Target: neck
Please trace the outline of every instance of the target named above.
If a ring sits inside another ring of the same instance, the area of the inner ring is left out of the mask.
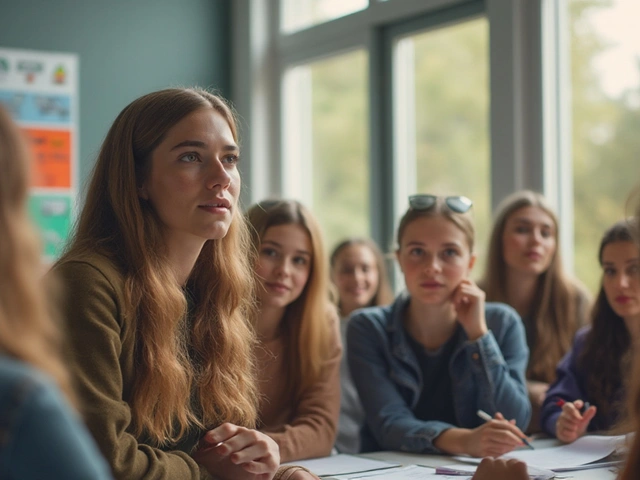
[[[182,286],[185,285],[192,271],[204,245],[205,241],[201,239],[188,241],[172,238],[166,238],[165,241],[167,253],[167,259],[174,273],[178,284]]]
[[[341,301],[339,307],[340,315],[344,318],[345,318],[349,316],[352,312],[359,308],[363,307],[364,306],[354,304],[350,304],[342,302]]]
[[[259,339],[264,342],[268,342],[278,337],[281,327],[285,311],[285,308],[279,307],[271,307],[261,306],[260,308],[259,317],[256,325],[256,329]]]
[[[513,307],[522,317],[529,315],[531,311],[534,298],[538,284],[539,275],[524,273],[513,270],[508,270],[506,278],[506,287],[507,303]]]
[[[437,349],[447,341],[452,336],[456,329],[457,324],[455,311],[452,302],[446,302],[440,305],[424,305],[412,298],[407,308],[404,325],[412,337],[428,349]]]

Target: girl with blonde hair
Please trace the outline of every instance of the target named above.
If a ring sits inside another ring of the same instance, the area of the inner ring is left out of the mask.
[[[258,311],[254,322],[260,343],[257,351],[261,397],[259,414],[260,428],[278,443],[283,462],[330,455],[335,440],[340,402],[339,368],[342,349],[338,329],[337,313],[330,301],[328,266],[319,225],[309,210],[295,200],[272,200],[260,202],[249,209],[247,217],[253,229],[253,242],[258,251],[255,273],[258,281]]]
[[[569,350],[574,336],[580,326],[586,324],[590,305],[590,296],[580,283],[566,275],[563,268],[559,247],[559,227],[556,215],[540,193],[526,190],[516,192],[504,199],[498,207],[490,239],[485,274],[479,284],[485,292],[488,301],[503,302],[515,308],[522,318],[527,336],[527,343],[531,352],[527,370],[527,385],[533,413],[530,431],[539,431],[539,411],[550,383],[554,381],[556,365]]]
[[[66,296],[64,316],[68,324],[70,360],[87,423],[117,478],[168,478],[272,479],[280,462],[277,445],[267,436],[255,430],[257,394],[252,363],[254,336],[248,320],[252,313],[253,284],[249,234],[238,204],[240,189],[238,138],[233,114],[223,99],[204,90],[179,88],[157,91],[134,100],[117,116],[102,145],[72,241],[53,271],[63,280]]]
[[[443,452],[481,457],[502,455],[525,443],[522,430],[528,425],[531,410],[526,391],[524,374],[528,356],[523,326],[516,312],[506,305],[485,302],[484,293],[469,277],[475,262],[473,221],[469,212],[472,204],[469,198],[458,196],[413,195],[409,200],[410,207],[401,219],[397,232],[396,257],[403,274],[407,292],[401,293],[390,306],[365,308],[356,312],[349,321],[347,329],[349,367],[366,414],[366,423],[362,433],[362,450],[397,450],[416,453]],[[494,418],[486,422],[477,415],[479,409]]]
[[[393,301],[393,294],[388,277],[384,257],[378,246],[371,239],[359,237],[350,237],[338,243],[330,255],[331,278],[337,292],[337,304],[341,318],[340,325],[342,343],[346,346],[346,333],[349,317],[354,310],[365,307],[387,305]],[[360,432],[365,418],[363,409],[348,367],[347,356],[343,355],[340,366],[341,404],[338,431],[335,447],[340,453],[358,453],[360,449]]]
[[[29,181],[29,159],[18,129],[5,111],[0,107],[0,219],[0,280],[0,477],[7,480],[31,478],[43,478],[73,480],[110,478],[107,465],[101,457],[95,444],[71,406],[77,403],[71,387],[70,377],[61,355],[62,337],[52,317],[41,276],[40,245],[27,213],[27,200]]]

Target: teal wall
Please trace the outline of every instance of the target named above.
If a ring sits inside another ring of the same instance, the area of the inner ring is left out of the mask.
[[[74,53],[79,56],[80,122],[79,154],[81,187],[89,174],[101,143],[110,125],[122,108],[135,98],[145,93],[170,86],[186,86],[197,85],[215,88],[225,96],[229,96],[230,68],[230,0],[0,0],[0,47]]]

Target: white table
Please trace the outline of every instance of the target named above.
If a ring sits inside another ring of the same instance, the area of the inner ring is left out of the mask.
[[[416,464],[435,468],[435,467],[454,464],[458,463],[452,457],[443,455],[412,454],[408,453],[388,451],[374,452],[360,455],[364,457],[406,465]],[[577,480],[616,480],[617,474],[609,467],[593,469],[558,473],[556,478],[569,478]],[[561,444],[556,439],[537,439],[533,441],[533,446],[537,449],[547,448]]]

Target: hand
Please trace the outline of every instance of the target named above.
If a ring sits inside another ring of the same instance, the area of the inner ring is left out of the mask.
[[[588,425],[595,415],[597,411],[597,406],[590,406],[583,414],[579,413],[584,406],[583,400],[577,400],[573,402],[567,402],[563,405],[561,414],[556,423],[556,437],[563,442],[567,443],[571,443],[581,436],[585,434]]]
[[[495,418],[472,430],[466,440],[465,453],[475,457],[497,457],[511,451],[516,448],[525,445],[521,438],[527,438],[524,434],[515,424],[515,420],[508,421],[498,412]]]
[[[297,470],[286,480],[321,480],[317,476],[310,472],[309,472],[302,470]]]
[[[223,480],[271,480],[278,468],[280,463],[279,448],[275,441],[265,434],[258,431],[227,423],[209,431],[202,437],[198,450],[193,454],[193,458],[214,476]]]
[[[472,479],[473,480],[528,480],[529,477],[527,471],[526,464],[518,460],[514,459],[505,460],[501,459],[494,459],[489,457],[482,460]]]
[[[452,295],[452,302],[456,311],[458,320],[464,329],[470,341],[474,341],[483,336],[487,331],[485,315],[485,292],[481,289],[470,279],[464,279],[454,291]]]
[[[533,406],[541,407],[543,402],[544,402],[549,385],[548,383],[528,380],[527,383],[528,392],[530,400]]]

